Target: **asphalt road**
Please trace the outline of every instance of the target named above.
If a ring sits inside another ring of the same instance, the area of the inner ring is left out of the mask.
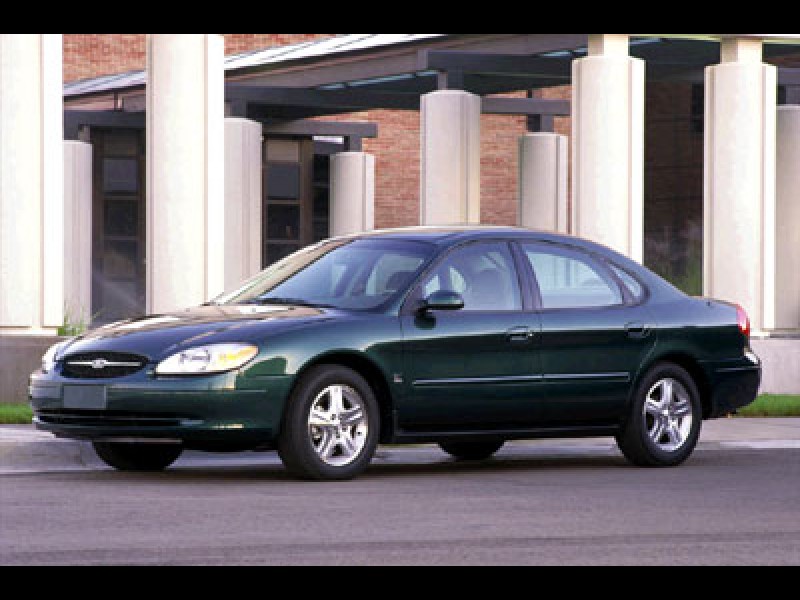
[[[0,564],[284,564],[611,565],[800,564],[800,450],[700,449],[683,468],[664,470],[645,470],[629,467],[615,451],[593,446],[547,451],[515,444],[492,461],[477,465],[455,464],[433,449],[384,450],[382,457],[360,480],[329,484],[299,482],[289,479],[271,455],[258,458],[259,464],[219,466],[180,466],[164,474],[138,475],[99,470],[0,476]]]

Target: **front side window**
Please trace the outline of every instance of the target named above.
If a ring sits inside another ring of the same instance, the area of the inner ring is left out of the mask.
[[[374,310],[408,288],[433,254],[435,248],[428,243],[374,239],[362,239],[343,242],[327,242],[308,247],[274,264],[236,290],[215,299],[215,304],[304,304],[352,310]]]
[[[535,246],[524,245],[523,249],[530,263],[539,286],[543,309],[591,308],[615,306],[623,303],[621,292],[615,282],[586,258],[576,253],[548,249]]]
[[[452,252],[435,268],[433,273],[423,282],[422,296],[426,297],[435,292],[441,290],[457,292],[463,297],[465,305],[463,311],[518,311],[522,309],[521,295],[511,253],[507,244],[499,242],[471,244]]]

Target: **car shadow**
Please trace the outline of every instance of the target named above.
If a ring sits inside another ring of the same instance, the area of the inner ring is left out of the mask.
[[[409,463],[373,464],[362,477],[371,478],[406,476],[436,476],[441,475],[516,472],[524,471],[539,472],[559,470],[566,471],[589,469],[627,467],[628,463],[622,457],[610,456],[582,456],[578,457],[540,457],[532,458],[514,457],[510,458],[496,457],[483,461],[461,461],[445,458],[438,462],[422,463]]]
[[[367,482],[384,479],[428,478],[480,474],[497,474],[529,471],[541,473],[545,472],[608,469],[633,469],[623,457],[613,455],[585,456],[496,457],[480,462],[460,461],[444,457],[440,460],[433,460],[424,462],[378,461],[372,464],[363,475],[353,481]],[[156,482],[163,485],[207,483],[216,481],[230,483],[255,483],[262,484],[266,482],[301,484],[313,484],[318,482],[300,480],[290,474],[279,464],[266,462],[262,464],[203,466],[178,465],[162,473],[124,473],[106,469],[92,471],[94,481],[99,478],[130,483],[135,482]]]

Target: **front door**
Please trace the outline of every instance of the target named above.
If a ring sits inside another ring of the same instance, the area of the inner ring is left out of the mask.
[[[92,128],[89,136],[93,147],[92,284],[92,300],[91,315],[96,325],[145,314],[145,191],[144,186],[145,130]]]
[[[639,366],[655,342],[646,310],[629,297],[605,265],[586,253],[553,244],[522,243],[522,251],[534,272],[540,298],[541,339],[540,344],[544,394],[547,399],[546,421],[550,425],[604,424],[616,421],[622,413]]]
[[[500,241],[473,243],[459,248],[446,255],[411,295],[411,303],[439,290],[456,291],[464,297],[465,307],[461,311],[407,314],[402,317],[405,344],[407,393],[397,406],[400,428],[415,432],[496,428],[507,429],[537,422],[539,371],[535,326],[531,327],[531,313],[524,313],[519,280],[509,243]]]

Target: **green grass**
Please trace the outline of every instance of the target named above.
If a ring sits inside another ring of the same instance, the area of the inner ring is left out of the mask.
[[[762,395],[751,405],[738,412],[738,417],[800,417],[800,396],[782,395]],[[28,404],[6,404],[0,403],[0,424],[31,424],[32,412]]]
[[[792,395],[762,395],[754,403],[738,412],[738,416],[743,417],[800,417],[800,396]]]
[[[27,404],[6,404],[0,403],[0,424],[31,424],[32,412],[30,406]]]

